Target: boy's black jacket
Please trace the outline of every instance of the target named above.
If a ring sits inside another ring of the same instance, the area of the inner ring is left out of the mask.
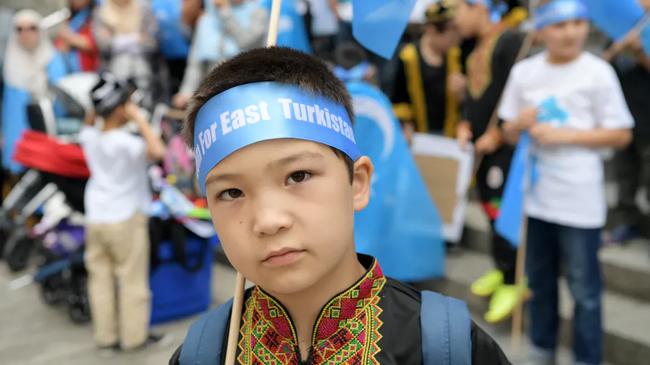
[[[379,316],[383,323],[380,329],[382,337],[379,341],[380,352],[375,357],[381,365],[422,365],[422,355],[420,325],[420,292],[413,288],[396,280],[388,278],[386,284],[379,294],[381,298],[379,304],[383,311]],[[510,363],[496,342],[472,321],[471,331],[472,351],[472,365],[506,365]],[[374,259],[368,256],[359,255],[360,262],[367,268],[371,266]],[[179,365],[181,346],[175,352],[169,362],[170,365]],[[300,365],[315,365],[308,360]],[[224,340],[222,354],[225,354],[226,340]],[[250,290],[246,296],[250,295]]]

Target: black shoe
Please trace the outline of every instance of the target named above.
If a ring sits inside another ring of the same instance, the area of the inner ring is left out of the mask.
[[[112,358],[116,356],[117,354],[121,349],[119,343],[114,343],[116,344],[103,346],[98,346],[98,355],[103,358]]]
[[[145,341],[140,345],[132,349],[127,350],[130,352],[133,351],[138,351],[150,347],[155,346],[159,348],[163,348],[167,347],[172,344],[173,340],[173,336],[168,334],[158,334],[150,333]]]

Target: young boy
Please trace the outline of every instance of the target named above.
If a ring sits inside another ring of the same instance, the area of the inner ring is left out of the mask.
[[[461,120],[458,124],[456,135],[461,147],[470,141],[474,141],[476,153],[483,156],[477,171],[477,186],[482,206],[492,226],[491,239],[491,250],[496,269],[488,271],[471,285],[471,293],[481,297],[491,297],[489,308],[484,317],[488,323],[495,323],[507,319],[511,314],[514,307],[524,294],[523,290],[515,285],[516,250],[506,240],[494,231],[494,223],[499,214],[500,203],[513,151],[511,147],[503,144],[499,127],[489,125],[512,67],[523,42],[523,34],[508,28],[505,21],[495,22],[500,6],[504,4],[499,0],[464,0],[459,2],[455,17],[456,26],[464,38],[477,38],[476,46],[467,59],[467,95],[464,102]]]
[[[531,178],[525,201],[525,211],[528,217],[527,246],[527,263],[528,282],[533,295],[530,305],[530,336],[534,349],[531,359],[535,363],[554,364],[559,320],[558,305],[558,280],[562,263],[566,269],[566,278],[575,303],[573,319],[573,350],[576,364],[600,364],[602,360],[602,280],[598,257],[601,230],[606,218],[603,169],[600,148],[611,147],[622,148],[630,142],[633,120],[627,107],[616,75],[609,64],[583,50],[589,28],[586,6],[578,0],[553,0],[539,8],[535,24],[546,47],[545,51],[517,64],[511,73],[499,111],[508,140],[515,141],[524,130],[532,139]]]
[[[405,130],[444,135],[454,137],[459,116],[459,102],[464,98],[466,83],[461,71],[461,51],[457,45],[459,36],[452,23],[455,4],[448,0],[444,0],[429,5],[425,12],[424,31],[419,41],[405,45],[399,55],[396,74],[391,95],[395,113],[400,120],[407,121],[404,126]]]
[[[163,142],[153,132],[137,106],[128,100],[130,94],[127,87],[110,74],[104,73],[91,92],[91,98],[97,115],[103,122],[100,128],[89,125],[84,126],[79,136],[91,173],[85,192],[86,239],[85,264],[89,274],[88,286],[95,341],[102,355],[110,355],[114,349],[133,350],[161,339],[148,333],[150,314],[150,299],[148,278],[149,248],[147,209],[151,199],[147,178],[147,158],[154,160],[160,159],[164,152]],[[138,125],[142,138],[132,135],[122,128],[131,119]]]
[[[463,328],[462,320],[450,319],[449,327],[430,325],[421,331],[421,316],[445,313],[421,305],[432,292],[420,292],[384,276],[378,262],[371,257],[355,253],[353,221],[355,211],[363,209],[368,203],[373,166],[369,159],[358,152],[351,126],[353,115],[349,94],[342,83],[316,58],[285,48],[263,48],[244,53],[216,67],[204,81],[193,98],[185,129],[197,156],[197,172],[200,187],[205,189],[210,211],[226,255],[235,268],[256,285],[245,294],[237,354],[237,364],[424,364],[431,353],[448,349],[446,334],[427,338],[431,329]],[[210,313],[192,326],[184,344],[172,357],[169,364],[219,364],[224,361],[227,338],[224,319],[217,328],[212,321],[227,306]],[[452,352],[454,362],[464,358],[476,364],[509,364],[493,340],[468,319],[462,346]],[[209,357],[198,359],[198,352],[209,353]],[[198,337],[201,332],[214,335]]]

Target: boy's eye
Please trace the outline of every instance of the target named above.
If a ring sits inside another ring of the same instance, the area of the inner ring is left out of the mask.
[[[232,188],[233,189],[228,189],[223,191],[218,195],[218,199],[221,200],[230,201],[239,198],[243,196],[243,192],[241,190]]]
[[[294,184],[303,182],[309,179],[312,175],[310,172],[304,171],[297,171],[292,173],[288,176],[287,181],[290,184]]]

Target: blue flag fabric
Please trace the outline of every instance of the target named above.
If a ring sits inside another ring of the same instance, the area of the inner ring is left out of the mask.
[[[525,132],[520,137],[510,167],[500,208],[500,213],[495,223],[495,228],[498,234],[505,238],[514,247],[518,247],[521,237],[522,224],[524,217],[524,202],[526,189],[534,186],[539,177],[536,166],[536,156],[531,154],[531,142],[529,134]],[[569,115],[558,103],[557,98],[551,96],[541,101],[538,107],[537,123],[552,123],[559,128],[567,122]]]
[[[181,2],[176,0],[152,0],[151,6],[159,25],[157,34],[160,52],[166,59],[176,59],[187,58],[190,46],[190,39],[184,32],[181,18],[182,6]]]
[[[371,158],[375,167],[371,188],[371,196],[369,205],[355,215],[355,239],[358,251],[370,254],[377,258],[386,274],[400,280],[411,281],[439,277],[444,274],[444,251],[441,219],[424,183],[393,112],[388,98],[373,86],[363,82],[354,81],[346,84],[352,97],[355,113],[355,133],[357,144],[363,154]]]
[[[296,0],[283,0],[281,5],[277,45],[280,46],[288,47],[299,50],[305,53],[311,53],[311,48],[307,34],[303,17],[299,12],[298,5]],[[272,0],[264,0],[262,4],[270,13],[272,4]]]
[[[514,247],[518,247],[521,237],[522,221],[524,217],[524,203],[528,163],[530,152],[530,138],[528,133],[522,133],[515,150],[505,187],[503,197],[501,203],[499,215],[495,223],[495,228],[498,234],[505,238]]]
[[[642,19],[644,11],[636,0],[583,0],[587,6],[589,11],[589,16],[594,25],[603,31],[611,38],[615,40],[619,40],[623,37]]]
[[[417,0],[353,0],[353,12],[352,27],[354,37],[367,49],[387,59],[392,58],[401,37],[408,23],[410,15]]]

